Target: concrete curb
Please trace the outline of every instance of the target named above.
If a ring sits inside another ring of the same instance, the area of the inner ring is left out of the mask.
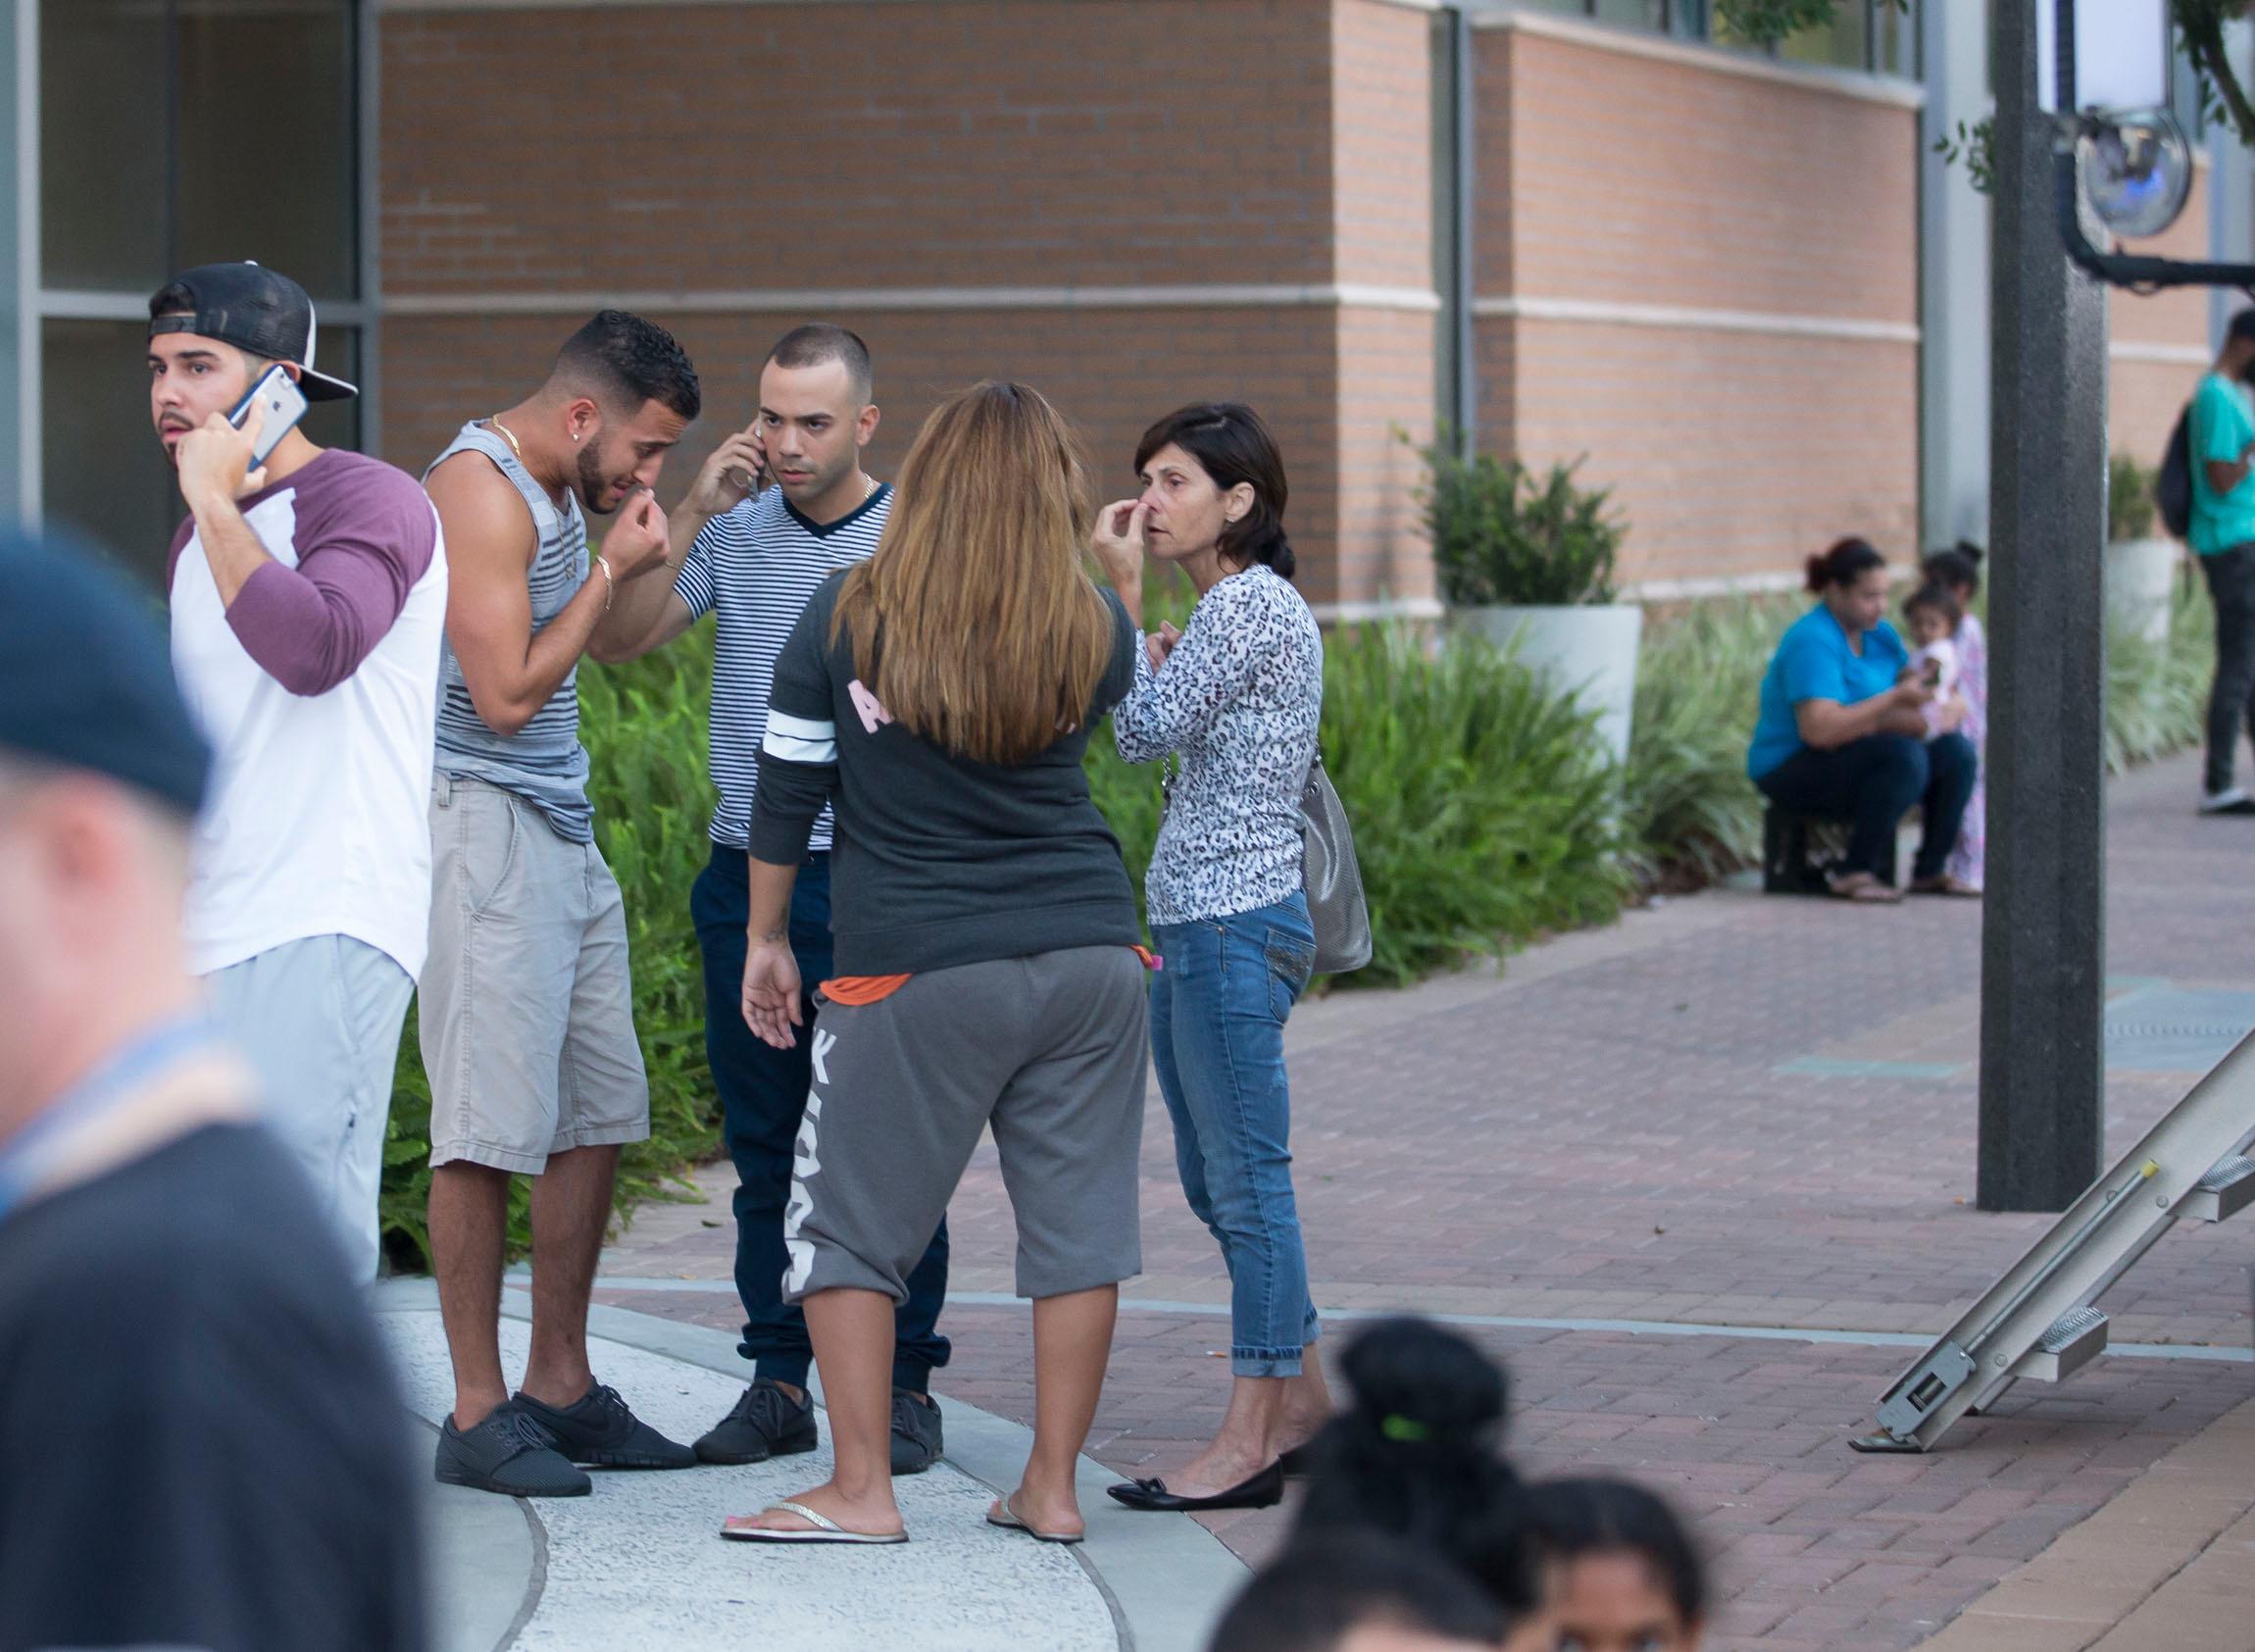
[[[1109,1605],[1123,1652],[1201,1652],[1215,1622],[1250,1574],[1220,1540],[1187,1516],[1130,1513],[1104,1494],[1119,1476],[1083,1456],[1076,1481],[1087,1527],[1087,1541],[1072,1551]],[[589,1334],[741,1380],[747,1368],[730,1333],[600,1304],[589,1309]],[[947,1466],[999,1492],[1016,1485],[1031,1440],[1030,1429],[950,1397],[941,1389],[934,1392],[946,1409]],[[435,1311],[436,1287],[426,1278],[399,1278],[379,1282],[372,1304],[380,1312]],[[528,1577],[528,1588],[505,1639],[474,1643],[505,1649],[537,1598],[537,1577]],[[512,1281],[503,1293],[502,1314],[517,1320],[529,1319],[529,1298]],[[544,1541],[536,1513],[525,1513],[538,1549]],[[446,1636],[443,1643],[469,1651],[474,1642]]]

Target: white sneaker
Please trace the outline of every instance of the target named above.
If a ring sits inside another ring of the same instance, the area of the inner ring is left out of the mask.
[[[2223,791],[2204,794],[2199,805],[2199,813],[2203,815],[2255,815],[2255,795],[2250,795],[2244,788],[2233,786]]]

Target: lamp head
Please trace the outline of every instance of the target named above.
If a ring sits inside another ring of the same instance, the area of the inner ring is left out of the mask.
[[[2090,210],[2109,230],[2126,239],[2159,234],[2181,214],[2193,179],[2192,147],[2171,110],[2174,55],[2168,0],[2037,0],[2037,101],[2074,144],[2079,183]]]
[[[2076,138],[2076,160],[2080,185],[2097,218],[2120,238],[2136,239],[2158,234],[2176,221],[2186,205],[2194,175],[2193,151],[2179,122],[2166,109],[2148,109],[2085,123]]]

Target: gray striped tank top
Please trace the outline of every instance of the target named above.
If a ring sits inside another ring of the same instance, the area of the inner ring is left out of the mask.
[[[517,794],[540,809],[563,838],[583,843],[592,840],[592,813],[586,792],[589,759],[579,740],[576,666],[519,734],[500,735],[478,717],[449,639],[442,652],[436,726],[436,769],[446,775],[479,779]],[[472,421],[425,473],[465,450],[484,455],[519,491],[531,514],[539,543],[527,574],[533,632],[537,633],[576,594],[590,574],[586,529],[576,497],[568,491],[562,513],[521,462],[504,436]]]

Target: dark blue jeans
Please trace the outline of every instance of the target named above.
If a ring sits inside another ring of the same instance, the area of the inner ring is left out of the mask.
[[[1944,733],[1925,742],[1903,735],[1871,735],[1828,751],[1806,747],[1755,782],[1772,801],[1798,812],[1848,819],[1851,823],[1850,844],[1840,871],[1878,874],[1888,861],[1887,849],[1902,819],[1913,805],[1923,805],[1923,835],[1914,866],[1914,878],[1938,877],[1957,840],[1978,771],[1977,750],[1962,734]]]
[[[795,1145],[811,1083],[815,988],[832,973],[828,853],[813,853],[799,871],[791,907],[788,935],[803,981],[802,1025],[795,1048],[779,1051],[762,1041],[744,1024],[741,1007],[748,915],[747,855],[718,844],[692,891],[691,911],[703,958],[707,1008],[706,1038],[710,1067],[724,1108],[725,1138],[739,1178],[732,1206],[738,1234],[734,1279],[747,1317],[738,1352],[755,1362],[754,1376],[805,1387],[813,1355],[802,1311],[782,1299],[781,1284],[789,1263],[782,1235]],[[896,1313],[895,1386],[927,1392],[930,1370],[946,1365],[951,1345],[935,1329],[947,1287],[948,1238],[944,1218],[920,1263],[906,1279],[909,1297]]]
[[[1290,1173],[1289,1091],[1282,1045],[1282,1028],[1312,971],[1316,944],[1303,894],[1283,902],[1223,919],[1153,927],[1164,965],[1152,978],[1150,1024],[1155,1071],[1174,1127],[1178,1173],[1190,1209],[1216,1237],[1231,1281],[1231,1371],[1236,1377],[1290,1377],[1303,1373],[1303,1348],[1317,1340],[1320,1326],[1310,1293],[1304,1244]]]

